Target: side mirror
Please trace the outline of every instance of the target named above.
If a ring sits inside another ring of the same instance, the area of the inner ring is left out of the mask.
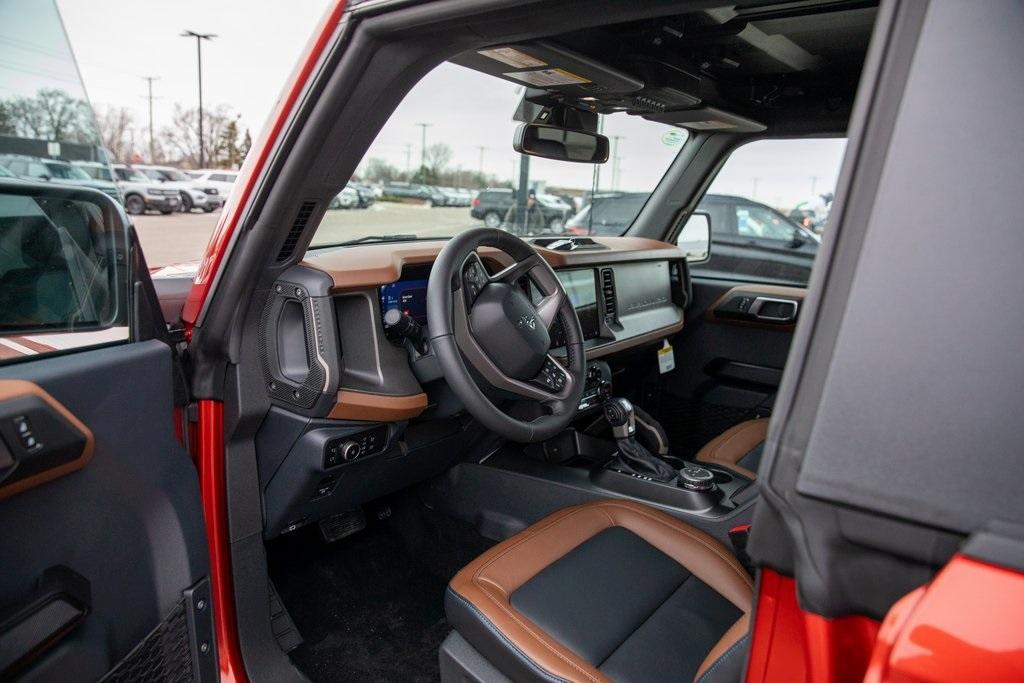
[[[0,230],[4,235],[12,263],[20,264],[3,272],[4,286],[0,291],[0,337],[33,334],[33,338],[44,345],[47,334],[63,335],[61,345],[54,343],[54,349],[96,343],[96,335],[82,335],[78,345],[75,333],[110,331],[109,341],[128,337],[129,291],[128,224],[123,212],[113,199],[99,192],[57,184],[45,186],[0,182]]]
[[[518,126],[513,142],[514,151],[522,154],[563,161],[594,164],[607,162],[609,155],[609,142],[606,136],[581,130],[568,129],[552,125],[536,123],[525,123]]]
[[[793,249],[796,249],[801,247],[809,241],[804,234],[798,229],[794,227],[791,237],[791,239],[788,246]]]
[[[711,225],[710,214],[703,212],[692,212],[677,239],[677,245],[686,252],[686,261],[692,263],[698,263],[708,260],[710,256],[711,240]]]

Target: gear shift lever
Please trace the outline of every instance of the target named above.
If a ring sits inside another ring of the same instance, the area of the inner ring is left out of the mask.
[[[604,403],[604,416],[610,425],[618,447],[618,454],[613,466],[617,469],[656,481],[668,483],[673,482],[678,478],[678,472],[669,464],[651,453],[635,439],[635,417],[632,404],[626,398],[611,398]]]

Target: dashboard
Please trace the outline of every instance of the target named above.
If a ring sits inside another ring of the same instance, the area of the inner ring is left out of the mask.
[[[272,408],[257,434],[257,463],[265,503],[264,536],[269,538],[319,520],[400,487],[438,474],[458,459],[481,427],[466,417],[461,404],[450,389],[428,343],[414,344],[389,334],[384,315],[397,308],[422,328],[427,327],[426,294],[431,268],[444,240],[348,246],[311,253],[302,263],[285,271],[269,290],[259,317],[258,356]],[[612,375],[603,358],[624,351],[652,346],[682,329],[687,280],[684,252],[673,245],[643,238],[594,237],[593,248],[566,251],[534,241],[535,250],[554,269],[580,319],[588,362],[582,410],[596,409]],[[485,268],[493,274],[512,264],[510,258],[500,251],[484,248],[477,251]],[[564,358],[564,336],[554,324],[551,355]],[[541,296],[528,279],[522,279],[523,292],[536,301]]]

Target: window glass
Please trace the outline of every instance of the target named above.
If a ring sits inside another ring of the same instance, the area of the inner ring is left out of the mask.
[[[742,236],[754,237],[764,239],[787,240],[791,239],[793,231],[793,225],[785,217],[769,208],[745,203],[735,205],[737,233]]]
[[[610,138],[610,159],[602,165],[575,163],[518,155],[511,146],[518,123],[512,117],[523,95],[522,86],[451,64],[442,64],[417,84],[395,111],[359,165],[348,188],[340,189],[314,236],[312,248],[358,240],[446,238],[468,229],[486,226],[526,235],[571,233],[617,235],[627,230],[685,141],[685,130],[623,114],[602,116],[602,133]],[[599,197],[606,201],[601,220],[589,220],[588,205]],[[524,211],[517,190],[524,181],[527,191]],[[624,205],[613,205],[620,196]]]
[[[116,258],[114,241],[105,226],[115,220],[110,208],[84,201],[3,193],[0,197],[0,362],[51,352],[128,339],[125,298],[127,294],[127,275],[122,258]]]
[[[820,246],[821,234],[825,228],[846,143],[846,139],[787,139],[783,140],[759,140],[740,147],[732,153],[698,206],[711,220],[712,239],[710,259],[690,267],[694,276],[805,286]]]

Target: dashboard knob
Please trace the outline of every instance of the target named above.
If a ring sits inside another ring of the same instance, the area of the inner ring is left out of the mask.
[[[696,491],[708,491],[714,488],[714,474],[709,470],[705,468],[697,466],[689,466],[684,468],[680,472],[679,482],[685,489]]]
[[[349,462],[359,457],[361,450],[360,444],[354,441],[346,441],[340,448],[341,459],[346,462]]]

